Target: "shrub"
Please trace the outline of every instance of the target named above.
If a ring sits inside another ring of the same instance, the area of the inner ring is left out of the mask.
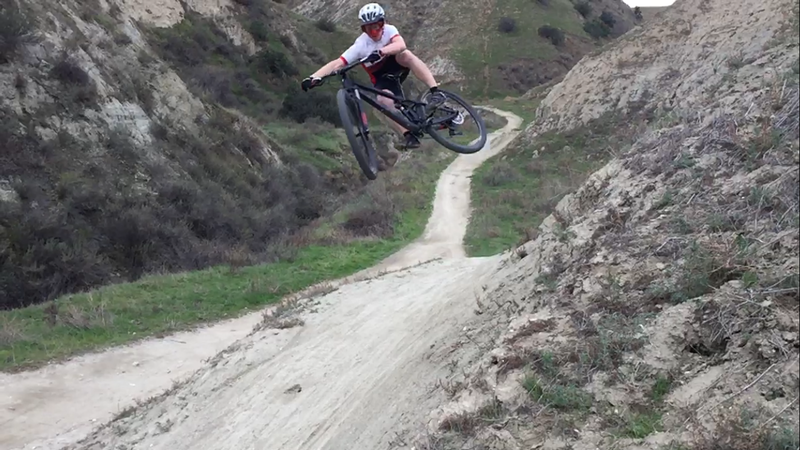
[[[557,28],[553,27],[549,25],[544,25],[538,29],[538,35],[542,37],[550,40],[553,45],[558,46],[562,45],[565,41],[565,37],[562,31]]]
[[[253,37],[257,42],[264,42],[268,41],[269,36],[269,32],[268,28],[264,22],[259,20],[254,20],[249,23],[248,27],[248,31]]]
[[[516,21],[512,18],[506,17],[502,17],[499,22],[498,26],[498,30],[503,33],[513,33],[516,29]]]
[[[326,211],[330,189],[314,167],[293,163],[275,168],[260,157],[260,142],[239,123],[237,116],[217,110],[198,135],[162,126],[153,145],[189,175],[178,179],[157,175],[160,168],[137,162],[137,150],[124,130],[112,130],[104,141],[107,151],[93,152],[93,162],[85,166],[74,163],[76,156],[88,150],[85,142],[78,142],[67,133],[60,133],[56,140],[44,142],[9,110],[0,108],[0,178],[23,180],[14,184],[20,203],[0,202],[0,308],[14,308],[42,302],[72,292],[89,289],[112,282],[132,281],[148,273],[193,270],[227,262],[225,248],[243,248],[248,261],[265,261],[275,256],[270,247],[288,232],[298,229]],[[136,171],[129,167],[135,161],[140,170],[148,170],[153,180],[146,190],[130,189]]]
[[[357,236],[365,237],[370,236],[384,238],[389,237],[394,233],[395,205],[383,186],[379,187],[375,186],[368,190],[361,206],[349,212],[341,227]]]
[[[0,64],[4,64],[10,62],[12,58],[16,56],[21,46],[32,40],[33,24],[19,9],[15,7],[14,2],[4,2],[0,7]]]
[[[68,83],[85,86],[91,83],[91,79],[86,71],[76,64],[70,61],[66,57],[56,63],[51,70],[51,76],[64,83]]]
[[[519,175],[516,169],[506,161],[503,160],[490,167],[490,168],[484,175],[481,180],[483,184],[493,187],[497,187],[514,183],[519,179]]]
[[[284,52],[267,48],[255,55],[251,61],[251,67],[259,71],[271,74],[281,78],[297,75],[299,71],[289,58]]]
[[[643,15],[640,7],[638,6],[637,5],[634,9],[634,14],[635,18],[637,21],[641,21],[643,19]]]
[[[590,15],[592,10],[591,6],[588,2],[584,1],[580,1],[580,2],[573,4],[574,8],[582,17],[586,18]]]
[[[244,52],[238,50],[236,46],[228,40],[227,35],[210,20],[192,12],[187,12],[183,22],[170,28],[152,30],[157,37],[157,46],[164,59],[170,59],[182,65],[194,66],[214,60],[226,60],[233,65],[241,65],[245,61]]]
[[[64,105],[68,111],[96,104],[98,95],[96,86],[94,82],[85,70],[75,63],[70,61],[65,54],[53,67],[49,74],[66,86],[68,95],[65,98],[66,103]]]
[[[535,0],[537,3],[545,7],[549,6],[550,4],[550,0]]]
[[[599,16],[600,20],[610,28],[613,28],[616,22],[616,20],[615,16],[611,13],[607,11],[605,11]]]
[[[315,26],[322,31],[326,32],[331,33],[336,31],[336,25],[334,21],[329,18],[321,18],[315,22]]]
[[[611,29],[604,22],[597,18],[591,20],[586,22],[583,27],[584,31],[592,37],[598,39],[608,37],[611,33]]]
[[[299,123],[303,123],[307,119],[313,117],[317,117],[338,127],[342,127],[335,96],[332,93],[323,91],[312,91],[307,93],[303,93],[291,92],[286,95],[279,113],[281,116],[289,118]]]

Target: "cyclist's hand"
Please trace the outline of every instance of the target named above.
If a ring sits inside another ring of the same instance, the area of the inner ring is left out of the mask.
[[[301,81],[301,87],[304,91],[308,91],[308,90],[321,84],[321,80],[320,78],[312,77],[308,77]]]
[[[362,61],[365,63],[370,63],[379,61],[383,56],[381,52],[378,50],[373,52]]]

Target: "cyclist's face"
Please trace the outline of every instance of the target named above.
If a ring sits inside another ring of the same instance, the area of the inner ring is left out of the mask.
[[[362,30],[369,36],[374,40],[378,40],[382,35],[384,24],[383,20],[379,22],[365,25],[362,26]]]

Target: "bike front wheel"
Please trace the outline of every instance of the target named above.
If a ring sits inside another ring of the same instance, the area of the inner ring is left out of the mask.
[[[448,149],[461,154],[469,154],[479,152],[487,143],[488,131],[482,118],[475,108],[458,95],[440,88],[437,90],[447,98],[446,102],[438,107],[433,113],[433,120],[440,118],[456,115],[455,119],[445,123],[428,125],[425,130],[436,142]],[[425,102],[431,94],[427,89],[419,97],[418,102]],[[462,134],[458,136],[450,136],[450,130],[456,130]],[[446,137],[442,132],[448,133]]]
[[[349,95],[345,89],[340,89],[337,93],[337,102],[340,118],[353,153],[361,170],[369,180],[376,180],[378,172],[378,159],[377,154],[368,137],[364,130],[365,128],[366,116],[360,109],[354,98]]]

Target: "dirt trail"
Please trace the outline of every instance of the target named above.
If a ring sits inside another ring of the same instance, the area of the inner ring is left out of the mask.
[[[469,177],[476,167],[507,145],[517,132],[522,119],[512,114],[492,109],[509,121],[503,129],[491,134],[486,148],[475,155],[460,155],[443,173],[437,186],[432,216],[421,239],[372,268],[336,283],[340,290],[321,298],[312,310],[303,314],[305,326],[283,330],[268,329],[248,336],[261,314],[250,315],[193,332],[109,350],[31,372],[0,376],[0,449],[116,448],[189,449],[322,449],[385,448],[396,431],[417,421],[439,401],[425,392],[449,370],[437,362],[457,346],[456,333],[472,315],[473,289],[492,265],[494,258],[466,258],[461,244],[469,216]],[[174,382],[194,373],[187,383],[133,415],[99,431],[82,444],[74,444],[129,405],[170,388]],[[398,270],[436,258],[443,259],[366,281],[356,281],[387,271]],[[205,360],[237,341],[229,350],[205,365]]]
[[[519,131],[523,119],[513,114],[485,106],[481,107],[504,117],[509,122],[503,128],[491,134],[484,149],[477,153],[469,155],[461,155],[443,171],[437,183],[432,215],[427,224],[422,237],[369,270],[372,273],[381,270],[396,270],[422,262],[438,258],[465,258],[466,256],[462,243],[466,230],[470,213],[470,178],[473,171],[489,158],[503,150]]]

